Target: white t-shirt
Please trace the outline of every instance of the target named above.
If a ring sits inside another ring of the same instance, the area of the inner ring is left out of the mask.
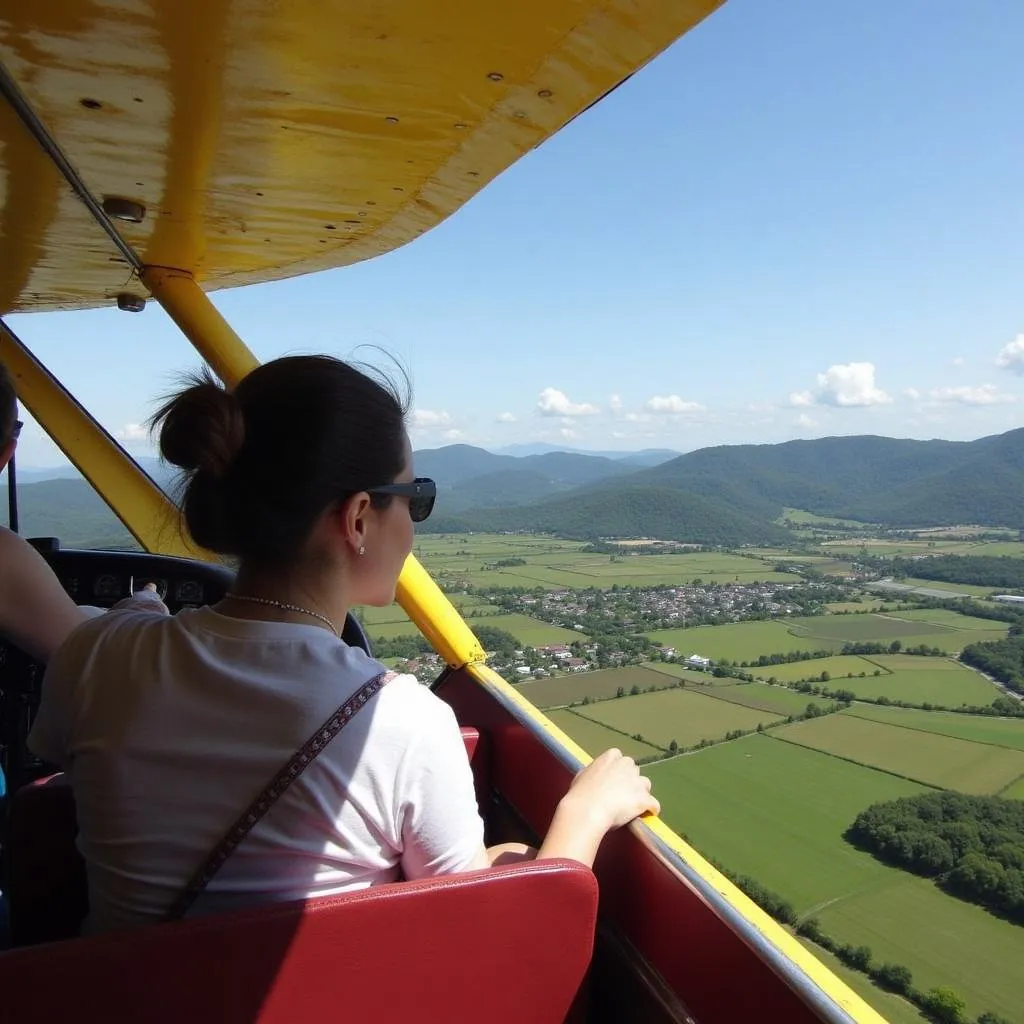
[[[207,608],[184,610],[173,618],[127,607],[79,626],[52,657],[44,678],[41,706],[28,741],[35,754],[67,771],[77,800],[80,848],[87,864],[90,910],[85,931],[107,931],[158,920],[229,827],[284,764],[340,704],[385,668],[318,626],[234,619]],[[387,882],[458,872],[473,864],[483,845],[483,826],[476,805],[472,774],[453,711],[410,675],[393,677],[348,724],[242,842],[193,907],[199,914],[270,901],[312,898]]]

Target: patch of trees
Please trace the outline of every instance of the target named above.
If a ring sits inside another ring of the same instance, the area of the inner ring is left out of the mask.
[[[858,815],[847,833],[848,840],[887,861],[927,877],[933,877],[947,891],[988,908],[1020,924],[1024,924],[1024,801],[973,796],[952,792],[938,792],[873,805]]]
[[[1024,636],[1012,635],[1003,640],[971,644],[965,647],[959,656],[961,661],[994,677],[1016,692],[1024,694]]]
[[[954,583],[964,583],[983,586],[1010,588],[1024,588],[1024,560],[1011,556],[971,555],[938,555],[920,559],[896,558],[870,560],[873,566],[896,577],[907,577]]]
[[[387,637],[372,637],[371,644],[373,655],[377,658],[401,658],[410,659],[431,651],[432,649],[428,641],[422,636],[418,635]]]
[[[895,640],[888,644],[870,641],[850,642],[843,645],[840,653],[844,655],[872,655],[904,653],[910,655],[929,657],[940,657],[948,653],[936,647],[929,647],[923,644],[912,647],[904,648],[901,641]]]
[[[486,651],[496,652],[505,657],[512,657],[521,646],[514,636],[508,632],[495,627],[474,623],[473,628],[475,634]]]

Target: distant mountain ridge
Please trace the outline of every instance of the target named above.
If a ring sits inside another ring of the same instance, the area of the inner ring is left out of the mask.
[[[417,472],[439,481],[438,512],[421,527],[426,533],[465,530],[536,530],[583,538],[644,536],[717,545],[784,543],[791,535],[776,523],[785,506],[819,514],[895,526],[938,526],[968,523],[1024,529],[1024,428],[968,442],[920,441],[873,436],[835,437],[767,445],[725,446],[701,449],[640,470],[627,459],[575,452],[546,452],[517,457],[459,444],[415,453]],[[59,536],[68,544],[125,536],[124,530],[81,478],[20,484],[23,532]],[[163,467],[160,482],[169,478]]]

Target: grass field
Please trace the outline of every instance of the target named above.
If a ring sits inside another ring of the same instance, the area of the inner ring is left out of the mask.
[[[968,715],[956,713],[886,707],[857,703],[847,710],[847,714],[877,722],[982,743],[995,745],[1024,751],[1024,719],[998,718],[979,715]]]
[[[775,738],[815,749],[931,785],[977,795],[994,795],[1024,774],[1024,752],[927,732],[910,730],[842,713],[794,723],[779,729],[773,734]]]
[[[717,699],[733,702],[751,708],[776,713],[783,716],[803,714],[809,704],[827,706],[831,704],[829,700],[804,694],[779,686],[771,686],[761,683],[741,683],[735,685],[710,688],[706,693]]]
[[[527,699],[540,708],[562,707],[581,700],[588,696],[595,699],[612,698],[621,686],[627,694],[634,685],[644,690],[651,686],[662,688],[672,684],[665,675],[637,666],[631,666],[562,676],[522,683],[517,688]]]
[[[729,731],[755,729],[759,723],[766,726],[777,723],[781,717],[776,713],[761,711],[725,701],[689,689],[675,689],[598,703],[578,710],[588,718],[632,735],[638,734],[664,749],[674,740],[682,747],[690,747],[704,739],[711,740],[722,739]]]
[[[844,685],[843,680],[851,671],[855,676],[861,672],[873,673],[878,666],[860,656],[841,655],[833,657],[774,665],[753,667],[750,671],[761,679],[773,677],[782,682],[795,682],[820,676],[823,671],[828,672],[832,680],[829,685]]]
[[[759,655],[811,650],[819,648],[837,650],[842,642],[810,642],[806,636],[795,636],[783,621],[748,621],[718,626],[703,626],[686,629],[655,630],[646,634],[654,642],[674,647],[683,655],[696,654],[716,660],[746,661],[755,660]]]
[[[734,680],[727,677],[717,677],[710,673],[689,669],[678,663],[666,662],[644,662],[643,666],[651,670],[670,677],[683,680],[690,684],[709,687],[733,684]]]
[[[952,583],[944,581],[927,580],[922,578],[901,578],[898,582],[916,588],[930,590],[934,589],[945,590],[968,596],[985,597],[993,593],[998,592],[998,588],[970,584]],[[988,554],[987,549],[984,553]]]
[[[582,552],[583,543],[539,537],[492,535],[420,535],[414,550],[431,573],[450,590],[458,585],[562,588],[669,585],[700,578],[707,582],[752,582],[760,580],[793,580],[792,575],[775,573],[773,562],[725,553],[686,553],[616,556],[614,563],[609,555]],[[523,559],[527,564],[499,568],[493,563],[513,557]]]
[[[887,866],[846,843],[841,836],[859,812],[872,803],[927,791],[917,784],[767,736],[752,736],[647,767],[666,820],[705,853],[722,861],[730,870],[749,875],[791,900],[801,914],[818,916],[829,934],[842,942],[867,942],[877,960],[904,964],[912,970],[916,986],[925,989],[949,983],[968,999],[971,1018],[988,1009],[1020,1021],[1020,965],[1024,960],[1024,929],[941,892],[931,882]]]
[[[838,656],[751,669],[760,679],[774,678],[781,682],[814,681],[824,670],[831,678],[825,685],[832,689],[845,689],[864,700],[875,700],[881,697],[914,704],[930,703],[955,708],[965,705],[989,705],[999,694],[1000,690],[979,674],[950,659],[900,655],[873,655],[869,656]],[[879,669],[883,670],[880,676],[873,675]],[[860,679],[861,671],[868,674]]]
[[[636,740],[568,710],[554,710],[547,713],[549,718],[590,754],[596,756],[609,748],[616,747],[625,754],[636,759],[663,754],[660,749],[650,744]]]
[[[999,795],[1005,798],[1016,799],[1024,799],[1024,778],[1019,779],[1001,793]]]
[[[890,642],[910,633],[921,635],[936,634],[947,634],[953,631],[950,627],[900,618],[894,613],[884,614],[872,613],[868,615],[799,617],[785,620],[793,631],[801,636],[851,642],[871,641]],[[937,639],[931,642],[938,645]]]
[[[959,630],[977,630],[1004,633],[1008,626],[995,620],[964,615],[947,609],[915,609],[892,613],[903,620],[923,622],[948,627]]]
[[[510,613],[494,616],[489,616],[468,620],[471,627],[477,625],[496,628],[512,634],[521,644],[532,646],[567,644],[589,638],[584,633],[550,624],[522,614]]]

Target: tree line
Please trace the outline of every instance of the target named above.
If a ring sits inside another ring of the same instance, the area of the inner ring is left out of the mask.
[[[963,649],[960,656],[962,662],[980,670],[1004,683],[1008,688],[1018,693],[1024,694],[1024,636],[1012,635],[1002,640],[970,644]]]
[[[934,878],[943,888],[953,894],[986,907],[1019,924],[1024,924],[1024,801],[975,796],[943,791],[872,805],[856,817],[845,838],[884,860],[924,876]]]

